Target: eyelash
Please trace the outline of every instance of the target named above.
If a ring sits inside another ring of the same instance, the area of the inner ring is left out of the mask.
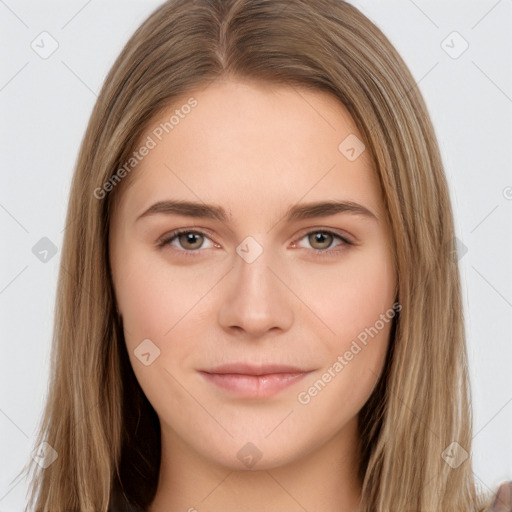
[[[342,244],[340,244],[341,249],[310,249],[316,253],[318,257],[327,257],[339,254],[348,248],[345,246],[351,246],[355,244],[346,238],[332,231],[325,229],[316,229],[305,233],[297,240],[299,241],[312,234],[319,233],[330,235],[341,240]],[[209,238],[208,234],[204,232],[187,228],[181,228],[173,231],[162,238],[157,244],[159,248],[165,248],[166,246],[170,247],[171,242],[182,234],[194,234],[203,236]],[[197,257],[198,255],[193,253],[199,253],[200,249],[193,250],[179,249],[174,249],[177,251],[183,253],[187,257]]]

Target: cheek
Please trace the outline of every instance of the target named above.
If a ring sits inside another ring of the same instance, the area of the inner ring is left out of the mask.
[[[395,275],[390,252],[385,249],[385,244],[375,244],[374,247],[363,250],[356,249],[346,255],[345,260],[339,265],[310,267],[309,271],[301,273],[302,277],[298,280],[303,296],[307,298],[305,302],[316,315],[329,329],[331,337],[336,340],[332,343],[342,349],[345,341],[357,336],[360,332],[374,324],[393,304],[395,297]]]
[[[302,279],[303,289],[308,298],[308,305],[330,330],[323,329],[324,335],[319,337],[322,342],[322,349],[325,353],[325,364],[314,380],[305,385],[302,403],[310,402],[306,409],[315,410],[320,414],[328,414],[323,408],[335,405],[334,421],[345,421],[348,417],[357,413],[371,394],[382,371],[389,343],[389,336],[396,312],[393,308],[395,296],[395,276],[390,253],[383,249],[384,244],[374,249],[351,254],[344,263],[335,269],[317,271]],[[313,386],[310,394],[306,386]]]
[[[179,410],[180,405],[188,401],[187,395],[172,377],[191,371],[210,325],[205,325],[208,321],[203,312],[206,296],[220,278],[204,266],[186,267],[173,266],[145,250],[132,250],[130,255],[116,266],[116,294],[123,319],[123,327],[126,345],[132,367],[145,394],[157,411],[165,411],[172,416],[173,407]],[[171,397],[162,398],[162,386],[172,389]],[[145,362],[151,363],[146,366],[141,354],[150,353]]]
[[[122,261],[117,262],[115,277],[116,296],[123,319],[123,327],[127,351],[136,377],[146,396],[155,409],[166,417],[172,417],[189,398],[187,394],[173,377],[189,368],[198,344],[204,337],[199,334],[203,324],[197,321],[197,303],[211,287],[212,275],[196,275],[181,268],[174,268],[144,251],[132,250],[131,255]],[[172,393],[162,394],[162,388],[171,389]],[[144,364],[143,353],[151,354],[145,361],[149,365]]]
[[[211,286],[212,275],[204,270],[190,270],[166,264],[164,259],[156,258],[145,251],[133,252],[128,258],[118,265],[116,277],[116,295],[123,318],[123,325],[128,336],[129,344],[136,343],[139,337],[154,339],[163,342],[179,329],[182,323],[186,323],[188,315],[193,314],[194,305],[206,294]]]

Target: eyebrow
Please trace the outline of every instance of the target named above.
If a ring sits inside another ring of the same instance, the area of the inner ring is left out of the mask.
[[[348,213],[363,216],[378,221],[378,216],[369,209],[362,205],[352,201],[339,201],[338,200],[306,203],[292,206],[286,211],[284,216],[287,222],[291,222],[319,217],[334,215],[340,213]],[[225,209],[221,206],[203,203],[177,200],[164,200],[154,204],[137,217],[136,221],[142,218],[155,214],[179,215],[183,216],[218,220],[225,223],[229,222],[229,217]]]

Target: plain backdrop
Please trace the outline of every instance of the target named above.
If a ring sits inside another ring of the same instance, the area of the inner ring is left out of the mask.
[[[1,352],[0,361],[0,512],[20,512],[26,504],[27,481],[15,477],[30,457],[47,389],[51,336],[58,269],[70,183],[79,147],[94,103],[105,76],[130,35],[161,1],[91,0],[46,1],[26,0],[0,0],[0,106],[1,110],[0,187],[1,264],[0,269]],[[459,246],[459,260],[463,281],[473,398],[474,444],[473,461],[475,474],[482,487],[494,489],[499,482],[512,479],[512,236],[512,79],[511,66],[512,0],[447,1],[417,0],[361,0],[352,2],[384,31],[408,64],[426,101],[435,127],[451,189]],[[56,247],[43,262],[37,255],[44,236]]]

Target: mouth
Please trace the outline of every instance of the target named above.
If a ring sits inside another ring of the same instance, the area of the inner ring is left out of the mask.
[[[268,398],[291,386],[302,379],[312,371],[290,366],[280,365],[269,365],[255,366],[244,364],[233,364],[229,365],[224,365],[208,370],[202,370],[198,372],[211,384],[217,388],[236,396],[247,398]]]

